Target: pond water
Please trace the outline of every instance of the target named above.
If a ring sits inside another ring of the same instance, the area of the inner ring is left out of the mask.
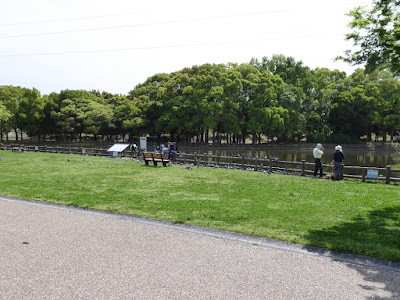
[[[395,165],[400,163],[400,152],[379,150],[378,151],[349,149],[344,148],[343,151],[345,155],[344,164],[350,166],[385,167],[388,165]],[[243,150],[208,150],[207,153],[215,155],[219,152],[221,156],[236,156],[244,153],[249,156],[262,158],[266,157],[269,158],[270,156],[278,158],[281,161],[295,161],[300,162],[305,159],[308,162],[315,162],[312,153],[312,149],[306,149],[293,150],[270,149],[262,150],[253,150],[249,151]],[[323,164],[328,164],[333,160],[334,150],[325,150],[322,159]],[[206,151],[196,150],[190,150],[184,149],[183,153],[197,153],[201,155]]]

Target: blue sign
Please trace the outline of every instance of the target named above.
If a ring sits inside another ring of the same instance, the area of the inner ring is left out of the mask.
[[[378,178],[378,170],[367,170],[367,178],[376,179]]]

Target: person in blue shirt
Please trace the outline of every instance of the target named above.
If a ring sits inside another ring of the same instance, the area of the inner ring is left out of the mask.
[[[333,170],[335,178],[335,180],[339,180],[342,171],[344,156],[342,149],[343,148],[339,145],[338,144],[335,148],[334,158],[332,162],[333,164]]]

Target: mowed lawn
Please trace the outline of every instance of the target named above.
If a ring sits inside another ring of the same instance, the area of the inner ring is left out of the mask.
[[[203,167],[187,170],[185,166],[157,167],[147,167],[136,161],[115,158],[85,157],[74,155],[0,151],[0,156],[4,158],[0,163],[0,195],[59,203],[93,209],[215,228],[330,249],[350,253],[362,254],[393,261],[400,261],[400,185],[378,183],[365,183],[353,180],[345,180],[337,182],[298,176],[270,175],[258,172],[209,168]]]

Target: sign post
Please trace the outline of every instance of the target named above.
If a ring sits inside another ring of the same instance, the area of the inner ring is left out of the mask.
[[[144,151],[145,152],[147,152],[147,137],[140,137],[140,149]]]

